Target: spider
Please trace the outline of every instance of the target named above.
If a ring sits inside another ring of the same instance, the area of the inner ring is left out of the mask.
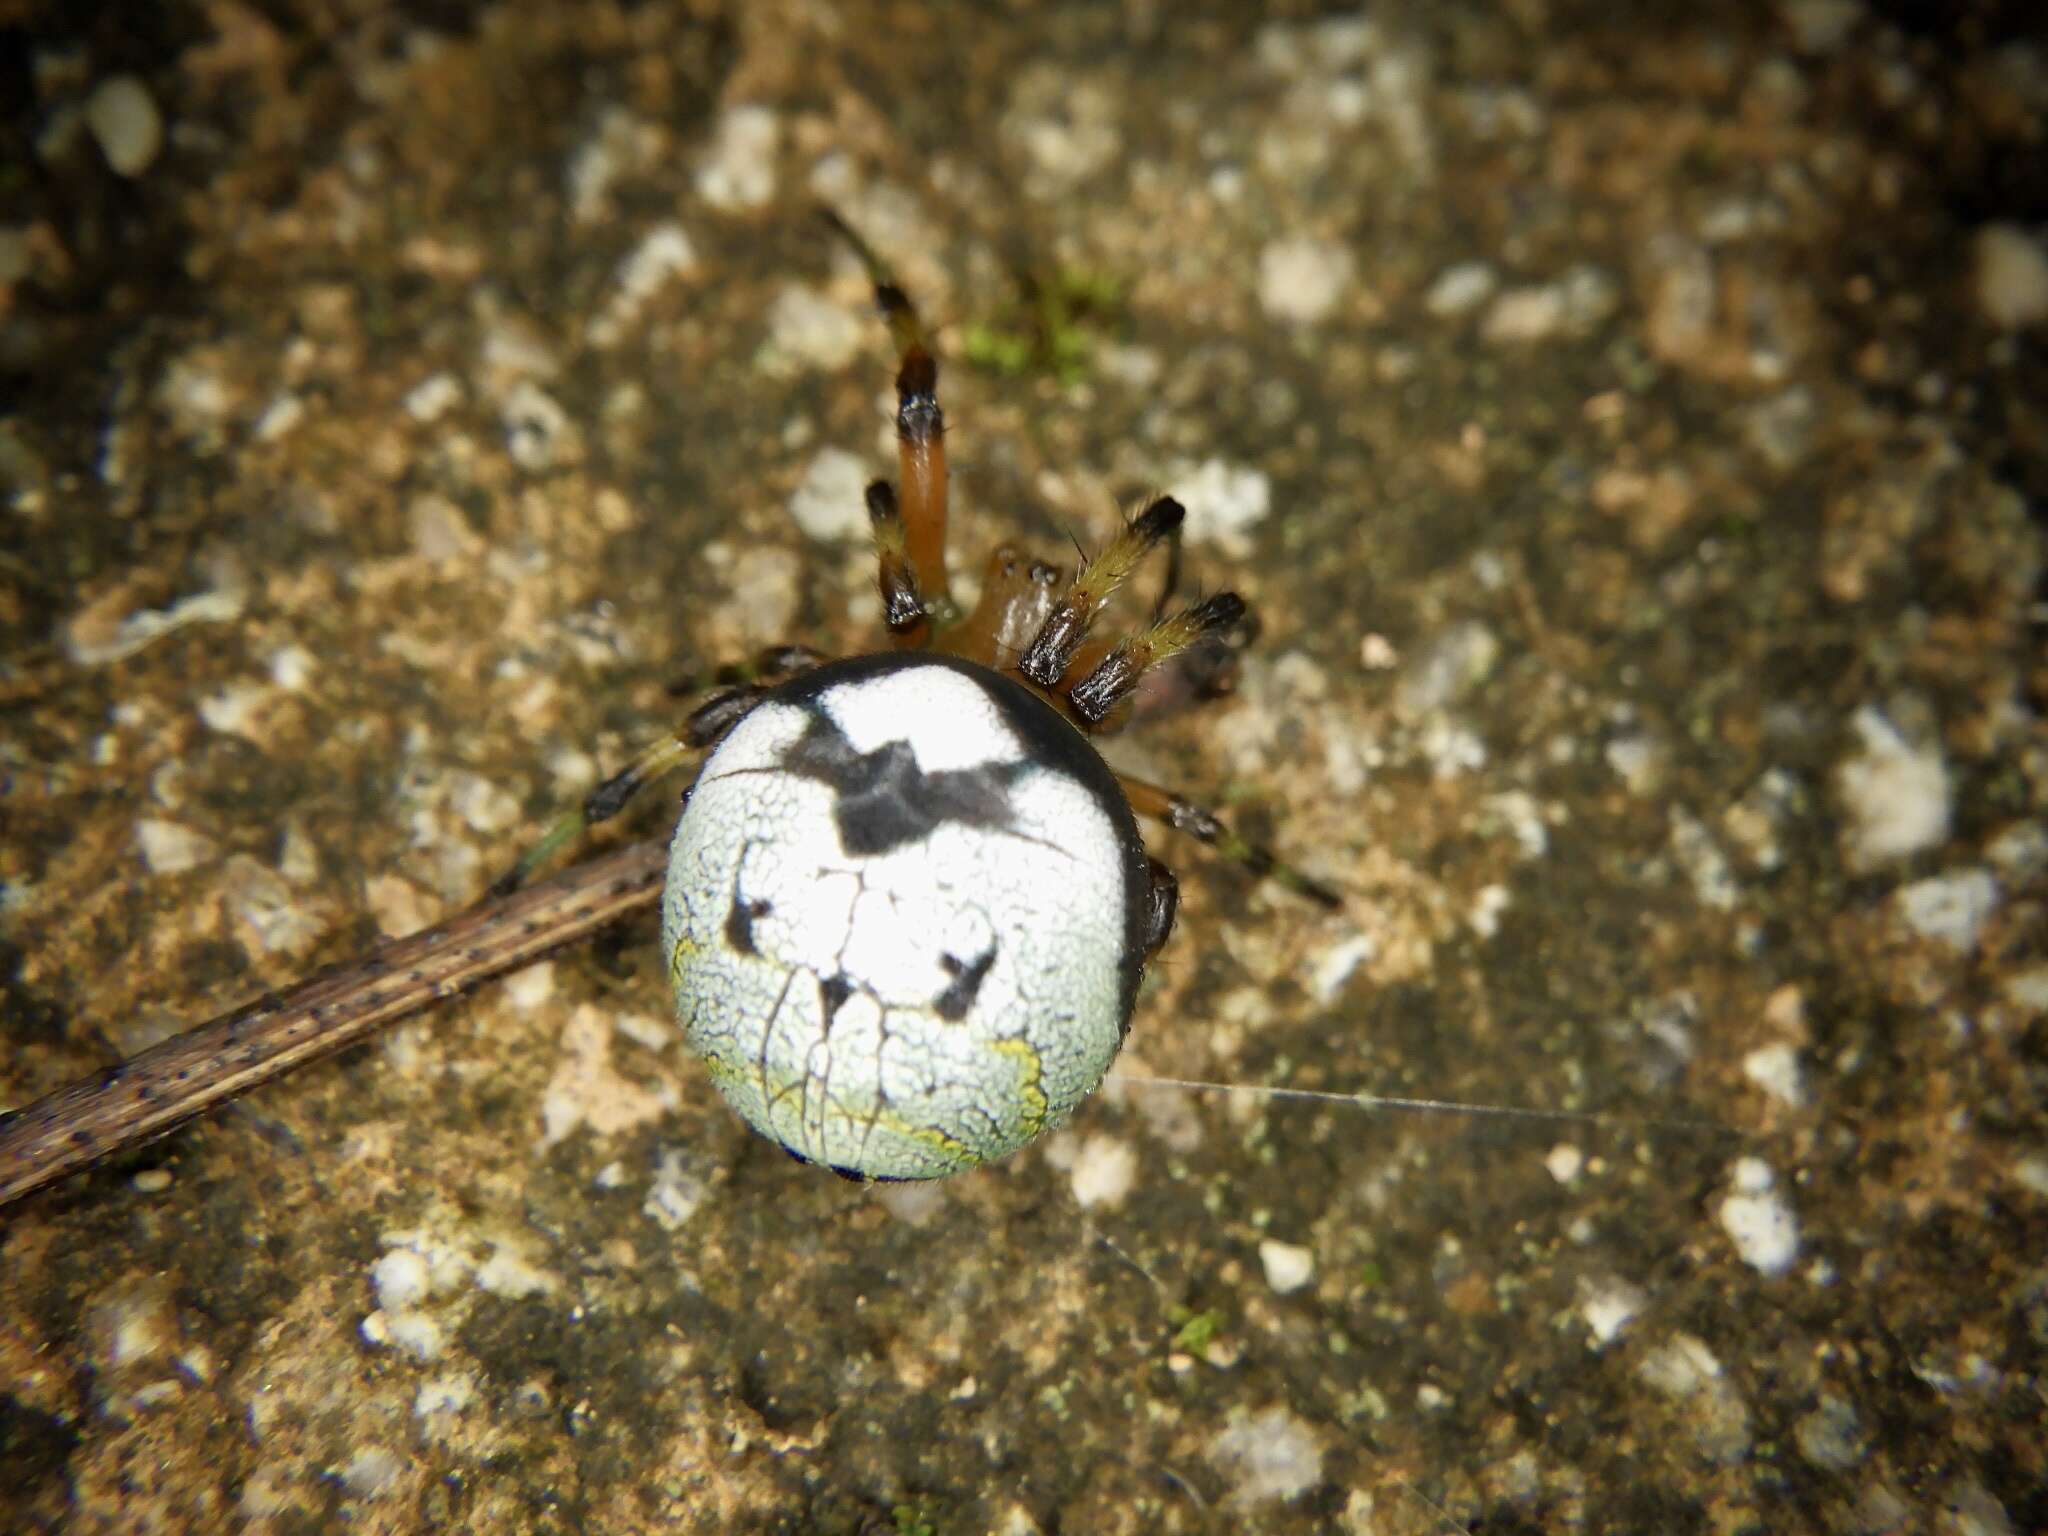
[[[1071,576],[1006,544],[991,555],[978,601],[965,610],[951,597],[945,561],[948,515],[945,428],[933,352],[914,306],[879,256],[840,218],[826,218],[864,263],[897,347],[899,485],[878,479],[865,490],[890,649],[831,660],[796,644],[770,648],[546,835],[496,888],[506,895],[558,846],[623,809],[644,787],[705,754],[675,829],[663,899],[663,944],[681,1026],[723,1095],[748,1123],[798,1158],[856,1180],[921,1180],[963,1171],[1012,1152],[1061,1123],[1102,1080],[1128,1031],[1141,973],[1174,927],[1178,881],[1140,840],[1138,816],[1187,833],[1312,900],[1335,906],[1336,894],[1233,832],[1212,812],[1171,788],[1111,771],[1087,739],[1127,724],[1141,691],[1179,665],[1199,698],[1226,693],[1249,610],[1231,591],[1174,607],[1184,507],[1167,495],[1153,500]],[[1112,639],[1097,633],[1105,604],[1159,545],[1170,551],[1167,581],[1145,626]]]
[[[1168,787],[1112,771],[1089,743],[1180,693],[1201,701],[1229,693],[1252,617],[1229,591],[1174,609],[1183,507],[1159,496],[1071,576],[1005,544],[990,557],[978,602],[962,612],[946,582],[946,462],[936,363],[915,309],[880,258],[842,220],[827,218],[865,264],[897,345],[899,485],[867,487],[890,649],[832,660],[803,645],[780,645],[718,675],[719,691],[548,830],[472,910],[238,1009],[0,1117],[0,1205],[177,1126],[238,1094],[585,935],[649,902],[663,861],[659,847],[638,843],[521,889],[550,856],[673,770],[701,759],[667,856],[663,939],[683,1032],[741,1117],[799,1158],[861,1181],[937,1178],[997,1159],[1056,1127],[1100,1084],[1128,1030],[1142,969],[1172,933],[1179,886],[1137,834],[1139,816],[1189,834],[1252,871],[1327,907],[1338,894],[1230,829],[1214,812]],[[1148,625],[1113,639],[1095,633],[1105,606],[1150,551],[1165,545],[1169,569]]]

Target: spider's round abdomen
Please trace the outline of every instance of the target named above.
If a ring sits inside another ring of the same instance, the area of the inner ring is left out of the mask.
[[[1130,810],[1106,765],[1078,732],[1026,687],[975,664],[943,657],[879,655],[827,664],[777,689],[735,726],[704,765],[673,837],[662,932],[680,1022],[726,1098],[750,1124],[800,1157],[862,1178],[914,1179],[944,1176],[1008,1154],[1059,1123],[1101,1082],[1127,1027],[1144,954],[1146,862]]]

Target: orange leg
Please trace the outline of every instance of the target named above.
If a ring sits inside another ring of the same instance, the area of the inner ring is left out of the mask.
[[[900,532],[896,547],[931,617],[941,628],[952,616],[945,562],[948,506],[944,416],[937,395],[938,369],[916,309],[879,256],[836,213],[825,209],[824,218],[858,255],[874,286],[877,305],[888,324],[899,354],[897,427],[900,507],[896,515]],[[921,641],[928,633],[910,625],[898,637]],[[890,600],[885,570],[885,602]]]

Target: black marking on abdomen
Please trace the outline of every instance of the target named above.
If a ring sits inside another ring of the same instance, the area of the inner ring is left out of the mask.
[[[953,979],[934,1001],[934,1008],[940,1017],[950,1022],[960,1022],[972,1008],[980,988],[996,958],[996,946],[993,938],[987,950],[970,962],[964,963],[950,954],[942,954],[940,960],[943,967]]]
[[[854,985],[845,975],[836,973],[819,979],[819,985],[823,1020],[828,1026],[839,1010],[855,991]]]
[[[773,911],[769,901],[758,899],[736,899],[729,910],[723,933],[728,943],[738,953],[752,955],[760,953],[753,934],[753,923]]]
[[[804,735],[788,749],[782,765],[793,774],[822,782],[835,792],[834,815],[843,849],[851,856],[874,856],[925,840],[937,828],[950,822],[1005,831],[1014,826],[1008,787],[1028,766],[1021,761],[926,774],[907,740],[891,741],[867,753],[858,752],[829,716],[813,710]]]

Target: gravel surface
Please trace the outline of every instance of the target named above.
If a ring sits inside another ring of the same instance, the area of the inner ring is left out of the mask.
[[[1143,993],[1122,1070],[1327,1097],[1112,1085],[1039,1148],[947,1184],[865,1191],[794,1164],[738,1124],[676,1043],[651,921],[527,972],[0,1216],[0,1439],[8,1530],[1041,1532],[1936,1531],[1983,1536],[2048,1528],[2047,751],[2041,505],[2048,492],[2048,57],[2012,5],[1667,7],[1622,24],[1603,5],[934,7],[880,2],[172,5],[91,15],[29,0],[0,116],[0,490],[0,1103],[16,1103],[473,897],[552,816],[681,714],[689,680],[773,638],[857,651],[881,632],[857,490],[890,464],[888,343],[857,265],[813,215],[827,201],[892,259],[939,334],[963,584],[999,538],[1070,557],[1150,488],[1188,496],[1192,582],[1243,592],[1265,623],[1236,696],[1117,739],[1112,760],[1212,802],[1346,893],[1330,915],[1162,834],[1183,883],[1182,922]],[[1598,1117],[1547,1119],[1368,1110],[1360,1091]]]

